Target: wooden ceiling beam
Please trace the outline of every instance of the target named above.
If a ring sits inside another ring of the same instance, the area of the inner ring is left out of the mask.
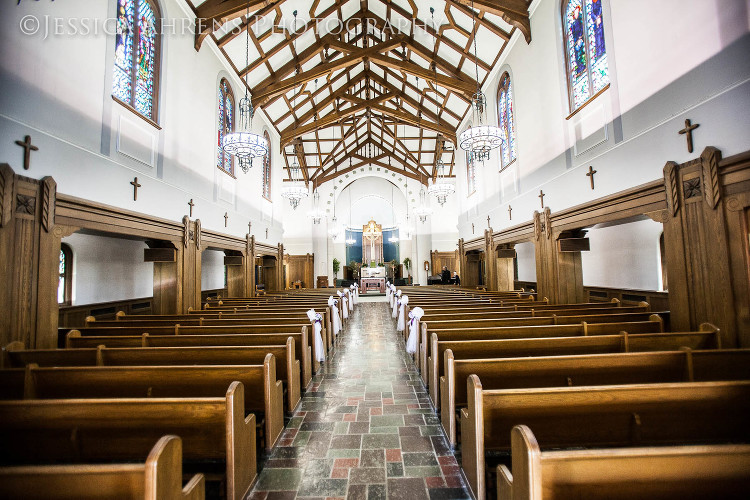
[[[400,45],[403,37],[396,37],[375,46],[357,50],[348,55],[334,61],[319,65],[312,69],[285,80],[278,80],[271,84],[263,88],[259,86],[252,89],[253,96],[258,103],[263,103],[275,96],[291,89],[298,85],[329,74],[340,69],[355,65],[367,58],[378,56],[380,52],[387,51],[396,46]]]
[[[529,3],[525,0],[454,0],[455,2],[471,8],[472,4],[475,9],[499,16],[505,21],[520,30],[524,36],[527,44],[531,42],[531,36],[530,21],[528,11]]]
[[[199,51],[204,40],[218,28],[227,22],[242,16],[248,12],[253,13],[260,8],[282,3],[286,0],[208,0],[196,8],[195,35],[195,50]]]
[[[304,145],[298,140],[294,142],[294,151],[301,169],[306,188],[309,185],[309,176],[307,162],[306,163]]]

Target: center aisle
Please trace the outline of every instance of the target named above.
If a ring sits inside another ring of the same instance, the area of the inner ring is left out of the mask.
[[[471,498],[458,465],[444,437],[440,423],[431,406],[427,392],[396,331],[390,310],[382,297],[376,302],[364,297],[355,308],[334,355],[314,378],[311,386],[266,463],[249,498],[254,500],[332,498],[367,499],[448,499]]]

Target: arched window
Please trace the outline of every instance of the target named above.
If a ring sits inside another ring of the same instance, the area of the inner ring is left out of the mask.
[[[222,142],[225,135],[233,131],[234,127],[234,99],[232,89],[226,79],[222,79],[219,86],[218,97],[218,117],[217,150],[217,167],[223,171],[233,176],[234,174],[234,163],[231,155],[223,151]]]
[[[607,62],[602,9],[602,0],[565,0],[562,5],[563,24],[565,40],[565,52],[570,104],[571,113],[578,109],[589,100],[607,87],[609,83],[609,75]]]
[[[263,159],[263,197],[271,202],[271,141],[268,131],[264,131],[264,136],[266,140],[269,147],[267,153]]]
[[[467,196],[469,196],[476,192],[476,161],[473,156],[472,152],[468,151],[466,153],[467,177]]]
[[[72,301],[72,249],[65,243],[61,244],[61,249],[59,257],[59,270],[58,293],[58,304],[63,305],[70,305]]]
[[[502,131],[501,142],[501,171],[508,166],[515,160],[517,155],[515,130],[514,125],[514,110],[512,86],[509,73],[505,72],[501,77],[498,89],[498,96],[497,100],[498,104],[499,127]]]
[[[157,105],[160,46],[160,12],[155,0],[117,0],[117,28],[112,96],[119,101],[152,121],[157,121]]]

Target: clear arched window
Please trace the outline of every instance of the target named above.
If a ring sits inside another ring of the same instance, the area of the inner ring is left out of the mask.
[[[264,136],[269,146],[267,154],[263,158],[263,197],[271,201],[271,143],[270,136],[267,131],[264,131]]]
[[[234,163],[231,155],[223,151],[222,143],[225,135],[233,131],[234,125],[234,97],[231,87],[226,79],[222,79],[219,86],[218,95],[218,121],[217,144],[217,167],[230,175],[234,175]]]
[[[112,96],[150,120],[157,121],[157,102],[159,75],[160,39],[159,35],[161,14],[156,3],[152,0],[117,0],[117,29]]]
[[[609,83],[609,74],[607,61],[602,8],[602,0],[565,0],[562,5],[563,27],[568,86],[571,112],[576,110],[607,87]]]
[[[501,77],[498,89],[498,115],[499,119],[498,124],[502,132],[501,141],[501,170],[505,168],[515,160],[517,155],[515,130],[514,121],[514,109],[512,85],[509,73],[505,72]]]
[[[72,252],[70,247],[66,244],[61,244],[61,248],[59,258],[59,270],[58,293],[58,304],[63,305],[70,305],[72,301]]]

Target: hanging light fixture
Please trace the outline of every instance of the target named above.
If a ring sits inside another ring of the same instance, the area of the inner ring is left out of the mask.
[[[316,188],[313,193],[313,207],[308,214],[312,220],[314,225],[319,225],[324,215],[320,207],[320,194]]]
[[[351,218],[352,208],[351,191],[351,187],[350,185],[348,189],[349,193],[350,208],[349,213],[349,225],[348,229],[349,233],[349,237],[345,240],[346,245],[350,246],[355,245],[356,241],[352,236],[352,229]]]
[[[498,127],[488,124],[487,115],[487,100],[486,95],[482,92],[478,71],[478,61],[476,35],[476,14],[474,10],[474,5],[472,0],[471,7],[474,38],[473,42],[474,46],[476,80],[477,84],[477,91],[472,97],[472,118],[469,128],[459,135],[459,143],[462,149],[473,152],[481,156],[488,155],[490,151],[501,146],[502,132]]]
[[[247,173],[252,166],[252,158],[263,157],[269,153],[269,142],[262,136],[252,132],[252,123],[255,111],[248,89],[247,74],[245,80],[245,97],[239,101],[239,123],[235,131],[225,135],[222,141],[222,150],[238,159],[239,165],[243,172]],[[246,15],[246,63],[245,68],[249,67],[250,17],[250,2],[249,0]]]
[[[409,198],[408,181],[407,177],[405,186],[406,192],[406,204],[407,210],[405,222],[403,226],[404,229],[402,233],[400,230],[400,240],[411,240],[411,222],[409,209],[410,207]]]
[[[336,214],[336,201],[334,196],[334,214],[331,220],[330,226],[328,231],[333,241],[336,241],[339,231],[338,224],[338,220]]]
[[[282,188],[281,196],[288,200],[293,209],[296,209],[303,198],[307,198],[309,195],[308,189],[302,181],[302,177],[301,168],[299,164],[298,157],[299,152],[297,148],[302,142],[298,140],[293,143],[294,156],[293,163],[290,168],[290,182]],[[299,89],[295,86],[295,91],[292,108],[296,110],[296,99]],[[296,33],[296,25],[297,11],[293,11],[294,21],[294,29]],[[293,43],[296,54],[296,37]],[[305,155],[303,144],[301,154]],[[297,74],[299,74],[299,68],[297,68]]]
[[[392,198],[391,202],[392,210],[392,217],[393,229],[391,235],[387,240],[391,243],[397,243],[399,240],[399,238],[395,236],[395,231],[397,230],[397,226],[395,218],[394,193],[393,195],[393,184],[391,188],[392,194]]]
[[[436,177],[433,183],[429,186],[428,191],[430,195],[435,196],[439,204],[442,206],[446,203],[447,197],[455,192],[455,187],[452,182],[448,181],[445,176],[445,165],[442,159],[443,150],[445,142],[439,134],[435,140],[439,142],[436,148]],[[437,94],[437,72],[436,63],[433,62],[433,69],[435,73],[435,85],[434,89],[436,96],[436,117],[439,114]]]
[[[420,189],[420,204],[415,208],[414,212],[417,216],[421,223],[425,223],[428,216],[432,214],[432,210],[426,203],[427,199],[426,192],[423,185]]]

